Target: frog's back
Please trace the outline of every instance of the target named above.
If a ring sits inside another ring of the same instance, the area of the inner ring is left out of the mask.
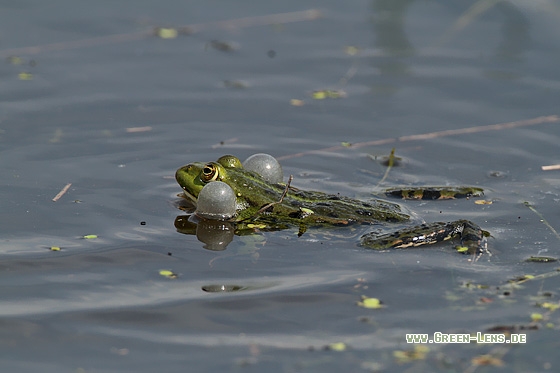
[[[364,201],[338,195],[315,191],[304,191],[290,186],[285,196],[286,185],[266,182],[260,175],[244,169],[238,165],[230,166],[228,163],[227,172],[227,177],[222,179],[234,189],[238,198],[238,205],[243,206],[243,210],[238,212],[237,220],[244,220],[265,214],[270,218],[288,223],[298,223],[344,225],[354,223],[400,222],[409,220],[410,216],[403,212],[400,205],[383,200],[375,199]],[[257,212],[267,205],[271,205],[263,211]]]
[[[400,205],[383,200],[375,199],[363,201],[343,196],[312,191],[306,191],[296,190],[288,192],[286,202],[295,208],[301,208],[310,210],[319,217],[324,217],[348,221],[350,223],[354,222],[361,223],[390,222],[401,222],[409,220],[410,216],[402,211]]]

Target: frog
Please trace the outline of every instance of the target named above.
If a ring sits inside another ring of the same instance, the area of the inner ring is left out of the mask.
[[[365,201],[337,194],[304,190],[291,186],[291,180],[287,183],[271,183],[257,173],[246,169],[238,158],[232,155],[225,155],[213,162],[194,162],[178,168],[174,177],[183,190],[183,196],[196,206],[198,196],[205,185],[218,180],[229,185],[235,194],[236,202],[236,214],[229,219],[240,231],[249,229],[274,230],[287,229],[291,227],[299,228],[298,236],[303,235],[308,228],[346,227],[352,225],[381,225],[385,226],[393,224],[404,227],[388,233],[370,232],[361,236],[359,245],[365,248],[379,250],[400,249],[434,244],[457,237],[461,238],[461,244],[458,248],[459,252],[478,254],[484,253],[485,238],[488,233],[484,231],[474,222],[462,219],[450,222],[439,222],[413,225],[413,214],[405,211],[400,204],[382,199],[372,198]],[[463,195],[469,196],[483,190],[476,188],[461,187],[456,189]],[[453,193],[448,191],[442,192],[442,188],[435,188],[437,196],[444,198],[452,198]],[[416,198],[422,197],[420,192],[408,189],[401,192],[401,196],[412,195]],[[394,188],[389,191],[388,195],[400,194]],[[435,198],[433,193],[426,193],[431,198]]]

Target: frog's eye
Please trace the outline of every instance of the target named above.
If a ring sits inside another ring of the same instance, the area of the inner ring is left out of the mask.
[[[202,180],[205,182],[215,181],[218,177],[218,171],[217,167],[213,164],[209,163],[209,164],[205,165],[203,169],[202,170]]]

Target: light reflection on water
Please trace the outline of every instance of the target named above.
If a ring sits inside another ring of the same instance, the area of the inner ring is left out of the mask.
[[[320,271],[310,274],[297,274],[239,279],[235,277],[231,278],[209,277],[194,280],[189,273],[179,273],[179,280],[163,280],[157,276],[157,272],[148,260],[161,261],[162,255],[152,254],[135,250],[122,249],[117,253],[109,252],[103,255],[81,255],[61,258],[61,260],[43,259],[47,263],[39,264],[40,259],[30,262],[23,259],[4,264],[4,268],[10,268],[13,272],[9,281],[15,286],[13,300],[6,296],[0,303],[0,315],[4,317],[30,315],[41,315],[80,311],[109,310],[124,306],[128,308],[143,307],[160,307],[168,303],[181,303],[187,301],[206,299],[211,296],[205,289],[217,284],[240,287],[234,293],[248,293],[252,296],[289,290],[295,292],[309,288],[349,281],[364,274],[356,271]],[[134,269],[138,267],[151,266],[151,272],[143,273]],[[227,296],[228,291],[219,293]],[[58,289],[65,289],[61,293]]]

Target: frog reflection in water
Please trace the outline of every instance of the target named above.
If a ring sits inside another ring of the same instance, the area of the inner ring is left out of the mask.
[[[236,213],[230,220],[234,222],[238,231],[256,226],[265,230],[273,230],[297,227],[301,236],[308,227],[323,227],[346,226],[352,224],[369,224],[406,223],[411,220],[411,216],[402,211],[399,204],[377,199],[363,201],[342,196],[313,191],[305,191],[280,183],[272,183],[267,181],[257,173],[244,169],[239,159],[230,155],[224,155],[215,162],[203,163],[191,163],[176,170],[176,180],[182,188],[186,197],[196,204],[200,192],[206,184],[216,181],[224,182],[230,186],[236,197]],[[467,220],[459,220],[446,223],[438,222],[401,229],[395,232],[382,234],[369,233],[361,237],[360,246],[379,250],[412,247],[441,242],[457,236],[461,238],[463,252],[482,253],[485,232],[476,224]],[[449,191],[434,189],[429,191],[445,198],[452,198],[454,192],[465,196],[482,194],[482,190],[477,188],[453,188]],[[398,193],[393,189],[392,194]]]

